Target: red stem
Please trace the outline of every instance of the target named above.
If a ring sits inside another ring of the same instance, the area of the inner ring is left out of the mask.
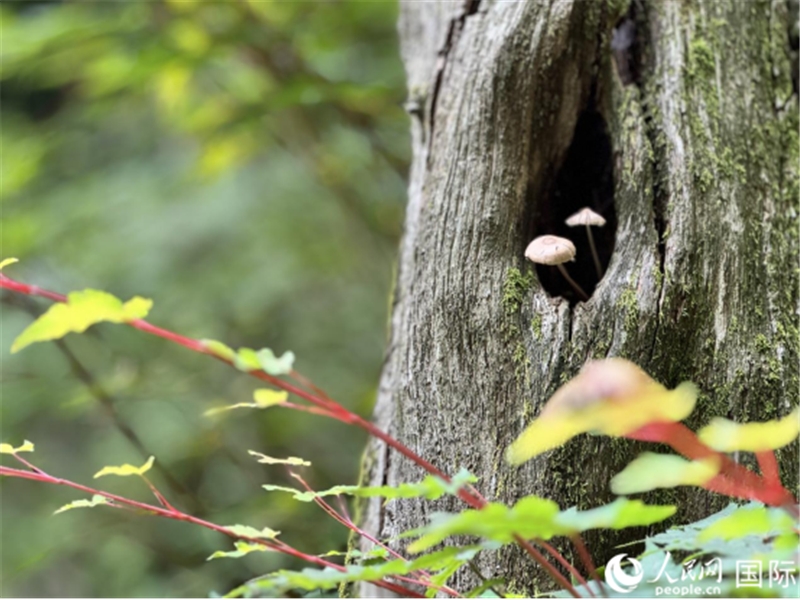
[[[580,585],[585,586],[590,593],[591,597],[595,597],[585,578],[581,574],[565,557],[552,546],[543,540],[536,540],[535,543],[542,547],[562,565]]]
[[[517,543],[523,550],[529,554],[534,561],[545,569],[548,573],[560,586],[571,594],[575,598],[580,598],[581,596],[570,582],[530,543],[517,534],[513,537]]]
[[[168,509],[133,500],[39,472],[31,472],[8,467],[0,466],[0,476],[8,476],[32,480],[40,482],[66,486],[93,495],[99,495],[122,505],[127,505],[164,518],[191,523],[223,534],[231,538],[245,540],[320,566],[334,569],[341,572],[347,571],[345,567],[313,555],[306,554],[281,541],[260,539],[236,534],[223,527],[216,524],[173,509]],[[383,581],[376,581],[371,583],[407,597],[423,598],[424,596],[402,586]]]
[[[385,550],[395,558],[404,561],[408,561],[408,559],[381,542],[373,536],[360,528],[348,518],[341,515],[328,503],[322,498],[317,496],[313,499],[317,505],[321,507],[324,512],[342,525]],[[438,591],[442,591],[454,597],[463,597],[458,592],[446,586],[440,587],[424,581],[420,579],[416,579],[398,576],[398,578],[408,582],[434,589]],[[313,489],[301,476],[289,469],[287,469],[292,477],[299,481],[304,488],[309,492],[314,493]],[[430,573],[423,570],[418,571],[425,577],[430,577]]]
[[[323,410],[329,412],[330,417],[361,428],[371,435],[381,440],[428,472],[450,483],[452,479],[442,471],[401,443],[368,421],[353,413],[324,394],[316,396],[294,385],[259,370],[247,372],[252,376],[262,380],[304,399]],[[127,322],[132,327],[168,340],[199,353],[207,355],[233,366],[233,362],[214,353],[202,342],[153,325],[141,319]],[[539,551],[517,535],[515,538],[522,548],[543,568],[548,572],[555,581],[575,597],[579,597],[575,589]],[[44,297],[59,302],[67,302],[66,296],[15,281],[0,272],[0,287],[29,295]],[[486,505],[485,499],[476,492],[472,493],[461,488],[456,495],[472,508],[481,509]],[[293,374],[298,380],[308,381],[297,373]]]
[[[771,486],[781,486],[781,484],[778,463],[774,452],[770,450],[760,452],[756,452],[756,456],[762,476]]]
[[[598,574],[590,554],[580,534],[575,534],[571,539],[581,559],[593,580],[597,583],[598,588],[604,597],[607,599],[608,595]]]
[[[277,408],[287,408],[320,416],[323,416],[331,418],[337,418],[329,411],[312,406],[307,406],[286,401],[274,406]]]
[[[324,410],[333,418],[359,427],[381,440],[414,462],[426,471],[439,477],[449,483],[451,480],[446,474],[402,444],[369,422],[335,402],[326,395],[316,396],[290,383],[259,370],[247,372],[252,376],[267,382],[299,397]],[[233,362],[214,353],[202,342],[153,325],[144,320],[139,319],[128,322],[129,325],[144,332],[166,339],[196,352],[210,356],[232,366]],[[15,281],[0,272],[0,287],[30,295],[41,296],[59,302],[67,302],[66,296]],[[457,494],[461,499],[474,508],[480,508],[486,503],[463,489]],[[307,379],[295,371],[293,375],[299,380],[307,382]]]
[[[662,423],[649,424],[624,436],[630,439],[667,444],[680,454],[691,460],[698,460],[713,457],[719,461],[720,473],[704,486],[709,490],[741,498],[758,500],[770,506],[796,505],[795,497],[781,485],[780,481],[774,484],[732,460],[726,455],[716,451],[704,444],[693,431],[681,423]]]

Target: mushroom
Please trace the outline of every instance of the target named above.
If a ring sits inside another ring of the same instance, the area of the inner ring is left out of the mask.
[[[565,220],[568,226],[573,227],[582,225],[585,226],[597,274],[599,279],[603,278],[602,268],[591,231],[590,226],[597,226],[601,227],[606,224],[606,220],[600,215],[587,207],[582,209]]]
[[[588,302],[589,297],[584,291],[569,275],[564,267],[563,263],[574,260],[576,252],[574,244],[568,239],[552,235],[544,235],[536,238],[526,247],[525,256],[534,263],[546,265],[556,266],[581,299]]]

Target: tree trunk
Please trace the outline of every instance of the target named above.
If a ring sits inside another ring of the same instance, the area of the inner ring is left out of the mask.
[[[538,494],[566,506],[593,507],[611,500],[608,481],[641,449],[626,441],[585,435],[516,469],[504,463],[504,452],[549,396],[591,357],[628,357],[669,388],[690,379],[703,391],[689,426],[697,427],[716,414],[740,421],[771,419],[788,412],[798,396],[798,120],[790,29],[792,2],[742,0],[597,0],[409,2],[402,4],[399,29],[408,82],[414,158],[393,309],[391,338],[375,413],[378,424],[450,474],[464,466],[480,478],[479,490],[489,499],[511,503],[523,495]],[[530,239],[545,232],[572,238],[579,257],[566,268],[591,297],[582,303],[553,267],[535,267],[522,256]],[[365,507],[366,527],[383,538],[422,525],[432,508],[429,502],[374,502]],[[513,548],[481,564],[485,576],[506,576],[511,590],[526,593],[553,587]],[[366,475],[373,484],[419,480],[423,472],[376,443],[368,450]],[[726,504],[728,500],[694,489],[645,499],[680,503],[677,519],[686,523]],[[584,229],[567,229],[562,220],[585,205],[604,215],[607,225],[594,231],[605,273],[598,283]],[[593,535],[588,546],[600,565],[613,553],[611,545],[643,536],[639,531]],[[797,447],[781,453],[784,479],[794,490],[797,484]],[[462,587],[471,582],[469,573],[458,575]],[[455,501],[435,506],[455,510]]]

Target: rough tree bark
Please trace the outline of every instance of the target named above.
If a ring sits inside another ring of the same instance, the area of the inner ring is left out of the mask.
[[[504,464],[503,453],[553,391],[592,357],[619,356],[631,359],[668,387],[690,379],[702,389],[693,426],[716,414],[743,421],[785,415],[798,398],[798,154],[795,38],[790,35],[792,3],[785,0],[570,0],[415,2],[402,3],[399,29],[408,82],[414,156],[393,310],[391,338],[375,413],[375,421],[417,452],[451,473],[464,466],[482,479],[479,488],[489,498],[507,502],[534,493],[586,509],[611,500],[608,482],[639,450],[629,442],[586,435],[517,469]],[[564,234],[576,241],[580,260],[569,267],[592,298],[578,303],[554,271],[536,270],[522,256],[528,241],[542,233]],[[384,538],[422,524],[431,508],[423,502],[375,502],[365,508],[366,525]],[[566,216],[588,204],[609,220],[598,243],[608,270],[598,284],[582,230],[571,232],[561,224]],[[507,577],[512,590],[532,593],[544,579],[512,548],[481,565],[486,575]],[[417,480],[423,473],[377,443],[368,450],[366,475],[375,484]],[[682,505],[676,518],[683,522],[708,514],[728,501],[691,490],[670,495]],[[792,487],[797,485],[797,447],[783,453],[783,475]],[[601,564],[618,538],[593,536],[589,547]]]

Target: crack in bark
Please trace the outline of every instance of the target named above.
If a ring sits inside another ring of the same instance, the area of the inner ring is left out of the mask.
[[[641,111],[644,116],[644,133],[651,149],[653,158],[651,167],[652,183],[652,196],[654,224],[657,235],[657,250],[659,254],[659,272],[664,276],[665,249],[666,241],[664,235],[667,227],[666,208],[668,194],[661,182],[667,178],[663,167],[665,150],[664,145],[660,143],[657,129],[649,105],[652,101],[647,96],[647,83],[649,74],[642,64],[634,65],[642,78],[635,83],[639,89]],[[646,7],[637,3],[631,3],[631,16],[635,21],[639,21],[639,15],[633,13],[634,9],[646,11]],[[637,24],[636,32],[638,39],[633,43],[642,44],[640,29]],[[643,62],[639,53],[638,61]]]
[[[642,106],[644,117],[645,136],[652,149],[653,157],[651,168],[653,216],[657,239],[656,244],[656,249],[658,253],[658,262],[657,267],[660,274],[657,308],[654,318],[655,325],[648,359],[653,360],[656,346],[661,318],[661,311],[664,298],[666,270],[665,260],[666,256],[666,230],[667,226],[666,205],[667,191],[661,182],[664,161],[663,148],[659,150],[657,127],[647,109],[647,98],[643,97]]]
[[[390,463],[392,451],[388,445],[384,444],[382,449],[383,453],[383,457],[384,467],[381,474],[381,481],[380,486],[388,486],[392,484],[389,480],[390,467]],[[383,532],[384,530],[386,518],[385,514],[386,512],[386,503],[381,503],[378,513],[378,525],[377,532]]]
[[[464,17],[469,16],[475,14],[478,10],[480,4],[480,0],[465,0],[465,12]]]
[[[567,311],[567,317],[568,321],[567,326],[567,337],[568,343],[572,343],[573,333],[573,327],[577,321],[573,317],[573,308],[570,304]]]
[[[481,0],[465,0],[462,12],[450,19],[444,44],[438,54],[433,85],[430,97],[430,103],[428,125],[427,152],[427,163],[430,167],[431,154],[430,150],[433,142],[435,123],[435,115],[440,91],[443,83],[445,67],[451,51],[457,42],[467,18],[477,12]]]
[[[652,199],[653,221],[657,238],[656,247],[658,258],[657,268],[660,275],[658,295],[652,341],[648,353],[651,362],[654,358],[661,320],[662,305],[664,300],[666,271],[666,233],[668,225],[667,208],[668,191],[663,182],[668,181],[668,169],[665,165],[666,155],[666,148],[659,135],[658,125],[655,121],[650,106],[656,99],[648,97],[647,83],[653,64],[645,65],[642,47],[647,40],[642,38],[649,33],[649,29],[640,25],[648,21],[647,5],[643,2],[632,2],[629,17],[636,23],[635,40],[631,43],[638,45],[639,51],[635,53],[638,63],[633,66],[639,76],[635,82],[639,90],[640,97],[639,101],[641,113],[643,117],[644,134],[652,153],[652,161],[650,167],[652,182]],[[654,58],[650,55],[649,62],[653,62]]]

